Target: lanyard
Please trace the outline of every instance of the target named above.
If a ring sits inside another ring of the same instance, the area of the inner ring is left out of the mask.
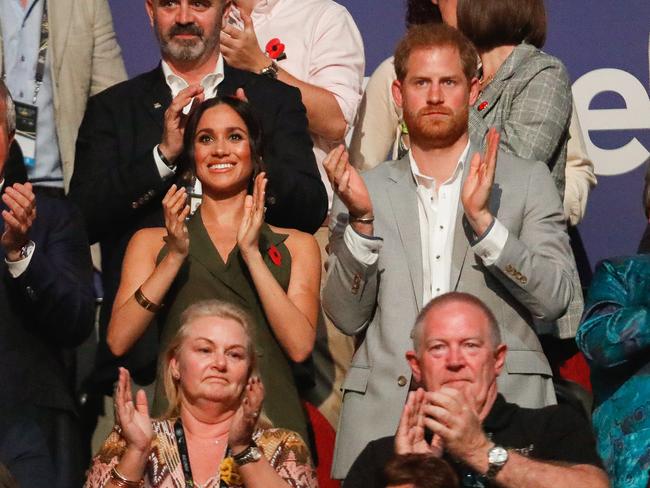
[[[179,417],[174,424],[174,432],[177,444],[182,467],[184,478],[186,488],[194,488],[195,484],[193,480],[187,443],[182,424],[181,418]],[[227,488],[224,482],[220,477],[219,482],[219,488]],[[229,446],[225,455],[226,458],[230,456],[230,449]]]
[[[45,71],[46,57],[49,34],[49,27],[47,7],[47,0],[44,0],[41,24],[39,46],[38,58],[35,77],[35,89],[33,99],[33,105],[36,105],[38,94],[43,81]]]
[[[40,33],[38,56],[35,77],[35,88],[33,98],[33,105],[36,105],[38,94],[44,78],[49,34],[49,27],[47,5],[47,0],[43,0],[43,10],[41,22]],[[4,67],[4,56],[2,56],[2,79],[6,80],[6,71]],[[30,8],[25,18],[29,16],[36,3],[35,1]]]

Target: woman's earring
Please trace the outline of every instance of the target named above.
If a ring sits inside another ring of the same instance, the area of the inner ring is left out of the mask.
[[[175,380],[179,380],[180,378],[180,373],[178,371],[174,371],[172,374],[172,378]]]

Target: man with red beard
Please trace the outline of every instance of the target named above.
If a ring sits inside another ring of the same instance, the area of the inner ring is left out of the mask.
[[[477,296],[494,312],[510,351],[498,382],[499,390],[509,402],[535,408],[555,403],[551,371],[540,345],[535,322],[554,320],[563,315],[573,297],[571,277],[575,266],[564,222],[560,200],[546,165],[498,152],[499,135],[493,130],[488,134],[484,155],[468,136],[468,108],[476,101],[480,87],[476,74],[476,53],[470,42],[455,29],[441,24],[412,27],[398,46],[395,55],[396,80],[393,87],[395,102],[402,107],[411,142],[411,150],[402,160],[386,162],[360,176],[350,164],[342,146],[332,152],[324,163],[337,197],[332,212],[328,279],[323,291],[323,308],[340,330],[361,340],[342,388],[344,396],[335,452],[333,477],[344,478],[353,460],[370,440],[395,433],[411,382],[411,370],[403,355],[409,348],[410,325],[428,300],[450,291],[463,291]],[[561,337],[570,337],[575,330],[550,330]]]

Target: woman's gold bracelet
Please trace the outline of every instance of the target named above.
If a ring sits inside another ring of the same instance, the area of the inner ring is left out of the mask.
[[[142,488],[144,485],[144,479],[142,479],[135,481],[130,480],[125,477],[118,471],[116,467],[113,467],[111,471],[111,482],[116,486],[120,488]]]
[[[155,314],[163,308],[163,304],[157,304],[149,300],[143,293],[140,286],[134,293],[134,297],[137,302],[142,308]]]

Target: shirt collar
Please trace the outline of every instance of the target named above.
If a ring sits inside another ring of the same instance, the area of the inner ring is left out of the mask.
[[[421,173],[411,150],[409,150],[408,153],[410,163],[410,167],[414,180],[418,186],[423,186],[429,189],[433,188],[435,185],[435,179]],[[439,186],[453,182],[462,174],[467,158],[469,151],[470,143],[469,140],[462,153],[451,177],[440,185]]]
[[[212,98],[216,93],[216,88],[224,80],[224,62],[223,57],[220,53],[214,70],[210,73],[204,76],[201,83],[205,91],[206,98]],[[183,89],[189,85],[186,80],[174,73],[168,63],[163,59],[161,64],[166,84],[168,85],[172,92],[172,99]]]

